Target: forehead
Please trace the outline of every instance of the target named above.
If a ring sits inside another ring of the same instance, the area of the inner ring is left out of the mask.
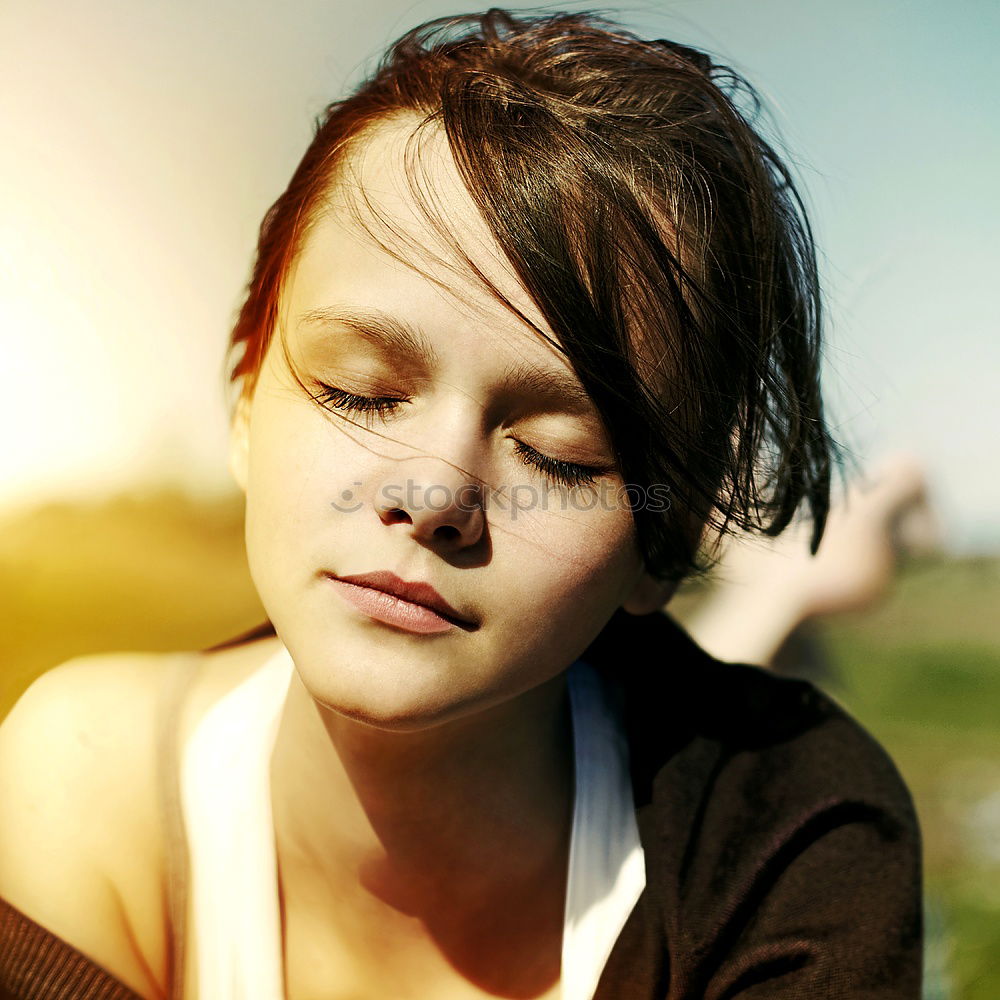
[[[464,186],[441,130],[425,132],[413,140],[415,119],[381,126],[354,150],[316,212],[282,289],[281,328],[291,334],[294,353],[319,358],[350,334],[350,345],[365,343],[411,372],[439,371],[448,379],[460,372],[476,396],[497,379],[507,390],[547,400],[558,410],[601,424],[599,415],[546,319],[523,287]]]
[[[314,270],[335,267],[349,277],[353,289],[377,292],[383,304],[394,289],[405,292],[414,306],[425,298],[447,299],[451,306],[490,321],[490,330],[502,329],[539,339],[537,330],[553,340],[554,335],[486,225],[461,178],[441,127],[434,125],[417,130],[420,118],[405,114],[373,127],[351,144],[309,228],[299,257]],[[368,280],[378,284],[374,289],[364,288]],[[323,254],[327,261],[311,260]]]

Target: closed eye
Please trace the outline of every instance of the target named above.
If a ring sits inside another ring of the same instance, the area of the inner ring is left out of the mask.
[[[515,438],[514,452],[520,456],[524,464],[531,466],[543,473],[550,483],[570,487],[593,484],[598,477],[606,473],[607,469],[584,465],[550,457]],[[321,391],[312,397],[324,405],[345,413],[358,413],[364,416],[367,425],[377,417],[384,418],[393,412],[402,403],[408,402],[407,398],[368,396],[359,395],[322,383],[317,383]]]
[[[404,398],[390,397],[372,397],[359,395],[322,383],[318,383],[321,391],[312,397],[324,405],[343,412],[364,414],[368,418],[379,416],[383,417],[389,414],[401,403],[408,401]]]
[[[545,474],[551,482],[570,487],[593,484],[606,470],[555,459],[545,455],[521,441],[516,441],[514,449],[526,464],[533,466]]]

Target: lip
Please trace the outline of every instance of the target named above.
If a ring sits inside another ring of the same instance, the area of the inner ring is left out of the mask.
[[[367,573],[349,575],[323,574],[333,581],[349,586],[341,588],[343,596],[370,616],[410,631],[426,633],[445,631],[455,627],[468,631],[478,628],[477,623],[462,615],[429,583],[405,581],[391,571],[380,570]],[[380,592],[399,600],[391,602],[377,599],[373,593],[365,594],[364,590]]]

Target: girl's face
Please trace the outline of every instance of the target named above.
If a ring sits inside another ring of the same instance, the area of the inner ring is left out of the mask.
[[[232,470],[246,493],[246,540],[251,574],[264,605],[312,697],[335,711],[385,729],[422,729],[499,703],[556,676],[586,648],[618,606],[643,614],[663,601],[644,569],[634,541],[633,523],[600,419],[563,356],[506,309],[470,274],[419,254],[419,247],[441,247],[408,191],[401,152],[408,129],[386,124],[363,145],[352,174],[372,209],[403,238],[401,256],[414,240],[412,258],[436,283],[383,250],[348,211],[342,185],[332,191],[284,284],[279,320],[295,370],[316,401],[297,383],[274,335],[250,404],[239,406],[234,423]],[[435,135],[419,158],[448,223],[474,261],[539,328],[552,335],[496,246],[460,180],[445,142]],[[467,623],[427,620],[415,631],[372,616],[354,602],[378,596],[337,579],[379,571],[433,587]]]

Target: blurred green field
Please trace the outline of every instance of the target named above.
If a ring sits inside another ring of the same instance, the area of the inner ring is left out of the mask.
[[[165,490],[151,495],[125,495],[92,504],[55,503],[0,520],[0,596],[6,625],[0,633],[0,716],[38,673],[73,656],[112,650],[174,650],[204,648],[261,622],[265,616],[250,580],[243,545],[243,498],[241,494],[209,502],[195,500],[181,493]]]
[[[927,894],[944,933],[944,954],[929,956],[945,965],[953,996],[965,1000],[996,1000],[1000,995],[1000,560],[972,559],[914,565],[901,575],[891,599],[875,613],[837,623],[826,630],[841,678],[832,691],[879,739],[894,757],[916,800],[924,834]]]
[[[901,572],[891,597],[875,611],[825,624],[823,635],[834,666],[827,688],[888,748],[913,792],[924,832],[926,884],[932,933],[928,961],[937,992],[928,991],[926,1000],[996,1000],[1000,995],[1000,559],[934,560],[914,562]],[[112,650],[164,650],[203,648],[258,624],[265,617],[249,578],[243,548],[242,495],[201,503],[179,493],[167,491],[91,504],[55,504],[9,516],[0,523],[0,592],[5,626],[0,632],[0,718],[37,674],[75,655]],[[699,598],[697,591],[679,597],[679,610]]]

